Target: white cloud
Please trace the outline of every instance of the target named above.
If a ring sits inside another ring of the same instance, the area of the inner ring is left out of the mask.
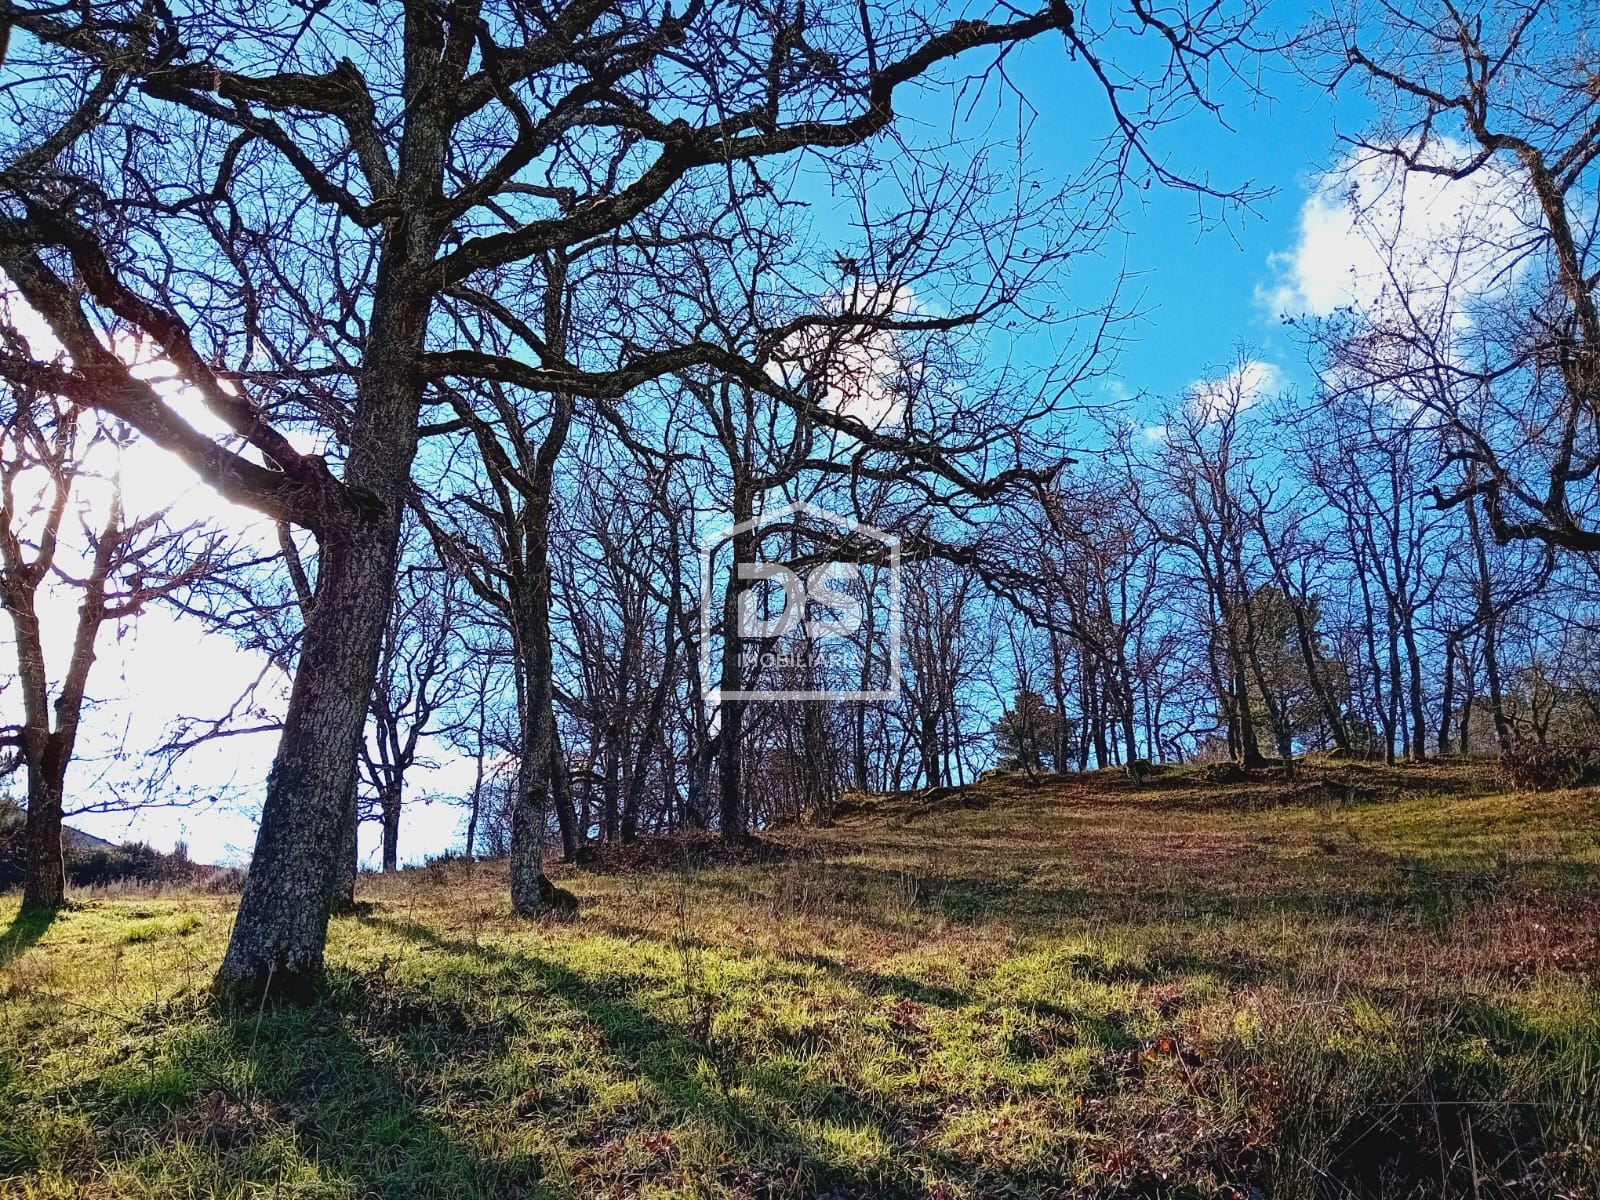
[[[1208,421],[1247,409],[1278,388],[1282,380],[1282,373],[1276,365],[1262,360],[1248,359],[1240,362],[1231,370],[1219,377],[1208,377],[1192,382],[1186,390],[1187,401],[1202,418]]]
[[[901,335],[892,329],[872,328],[866,321],[910,318],[925,312],[910,288],[902,285],[874,285],[857,282],[851,292],[829,302],[833,312],[863,316],[864,324],[845,328],[809,327],[791,338],[779,360],[768,367],[774,377],[793,387],[825,381],[823,404],[833,411],[856,418],[869,428],[880,428],[903,419],[907,384],[913,384],[920,367],[901,353]]]
[[[1462,179],[1406,171],[1397,159],[1357,149],[1316,180],[1301,210],[1297,240],[1292,250],[1272,256],[1273,283],[1258,289],[1258,300],[1275,315],[1325,317],[1350,306],[1368,313],[1404,304],[1414,317],[1462,321],[1461,305],[1503,283],[1506,267],[1526,225],[1523,215],[1525,189],[1505,164],[1490,163]],[[1433,139],[1428,148],[1427,161],[1455,165],[1467,162],[1468,148],[1448,139]]]

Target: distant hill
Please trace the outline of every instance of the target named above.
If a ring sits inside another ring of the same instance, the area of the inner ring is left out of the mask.
[[[108,852],[116,849],[119,844],[111,842],[70,826],[63,826],[63,845],[68,854],[88,854],[96,852]]]
[[[193,882],[215,873],[219,868],[190,862],[186,856],[161,852],[143,843],[115,843],[67,825],[63,830],[63,845],[69,883],[75,886],[91,886],[124,879],[171,882]],[[0,891],[20,886],[24,878],[25,848],[24,843],[25,809],[10,796],[0,796]]]

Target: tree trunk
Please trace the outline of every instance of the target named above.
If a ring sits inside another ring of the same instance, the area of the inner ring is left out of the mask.
[[[811,808],[815,819],[823,823],[832,823],[834,807],[834,764],[821,706],[818,702],[806,702],[803,707],[804,765],[806,776],[806,799]]]
[[[864,700],[854,701],[851,717],[852,747],[852,772],[854,789],[865,794],[871,791],[871,776],[867,740],[868,702]],[[870,691],[875,631],[875,608],[868,603],[861,632],[862,644],[862,660],[859,678],[859,691]]]
[[[482,729],[480,724],[477,752],[475,762],[475,776],[470,798],[470,808],[465,839],[465,856],[468,861],[474,861],[478,826],[480,817],[484,764]],[[480,695],[480,722],[484,698]]]
[[[919,751],[922,761],[926,788],[936,788],[942,786],[945,782],[942,769],[938,731],[938,714],[930,706],[921,713]]]
[[[1393,623],[1394,618],[1391,610],[1388,638],[1389,683],[1387,732],[1385,747],[1385,760],[1387,765],[1393,765],[1408,743],[1406,712],[1401,702],[1402,684],[1398,634]],[[1398,735],[1400,751],[1396,751],[1396,739]]]
[[[1412,624],[1411,612],[1404,613],[1402,633],[1409,675],[1409,698],[1411,713],[1411,733],[1409,756],[1415,761],[1424,761],[1426,756],[1425,700],[1423,687],[1421,658]]]
[[[1498,614],[1494,605],[1492,587],[1493,578],[1477,510],[1478,498],[1469,498],[1466,506],[1470,536],[1473,542],[1478,576],[1478,617],[1483,630],[1483,655],[1491,712],[1500,749],[1504,753],[1512,747],[1515,739],[1514,731],[1505,714],[1498,657]]]
[[[1326,681],[1316,643],[1316,634],[1309,618],[1309,605],[1291,591],[1288,571],[1280,567],[1275,557],[1270,559],[1278,584],[1288,603],[1295,630],[1297,644],[1308,680],[1336,747],[1347,754],[1350,749],[1349,738],[1340,709]],[[1263,522],[1263,543],[1265,538]]]
[[[621,780],[621,752],[622,730],[613,724],[607,731],[607,746],[603,755],[604,769],[602,787],[602,841],[608,844],[615,844],[620,838]]]
[[[1048,638],[1051,654],[1051,672],[1052,691],[1058,717],[1053,752],[1055,773],[1065,773],[1072,758],[1071,727],[1067,714],[1065,668],[1059,637],[1053,628]],[[1047,609],[1047,617],[1053,620],[1053,615]]]
[[[510,891],[514,910],[520,915],[536,915],[544,909],[546,881],[542,866],[547,807],[549,799],[549,746],[544,724],[530,712],[523,729],[523,752],[518,772],[516,803],[513,808],[510,855]]]
[[[1367,652],[1373,710],[1377,715],[1385,745],[1385,761],[1392,765],[1394,725],[1392,705],[1385,702],[1384,681],[1377,650],[1376,618],[1364,558],[1358,554],[1354,565],[1361,593],[1364,619],[1364,641]]]
[[[552,427],[539,450],[524,513],[522,554],[519,566],[520,591],[516,629],[519,666],[523,673],[522,752],[512,824],[510,891],[514,910],[526,916],[541,911],[551,890],[542,868],[546,812],[553,803],[562,839],[563,857],[568,862],[576,858],[581,842],[560,755],[554,709],[553,649],[549,623],[550,577],[548,558],[548,522],[554,462],[565,439],[573,405],[570,396],[556,396],[552,413]],[[559,296],[553,302],[547,290],[547,306],[559,303]]]
[[[1247,652],[1248,662],[1261,696],[1262,704],[1272,729],[1276,752],[1286,775],[1294,776],[1293,744],[1293,731],[1289,723],[1286,707],[1274,694],[1269,685],[1256,648],[1257,640],[1252,617]]]
[[[30,770],[25,835],[27,856],[22,905],[23,909],[56,909],[64,905],[65,871],[62,843],[62,824],[63,790],[60,783],[45,779],[42,774]]]
[[[380,799],[380,807],[382,823],[382,869],[385,874],[398,871],[398,842],[402,804],[401,786],[396,782],[385,787]]]
[[[1125,763],[1129,774],[1137,778],[1139,757],[1136,747],[1136,717],[1134,700],[1131,685],[1125,673],[1121,700],[1122,708],[1121,721],[1123,738],[1126,744]]]
[[[546,657],[535,655],[535,661],[529,664],[529,693],[523,709],[521,760],[519,764],[516,800],[513,811],[510,858],[510,890],[514,910],[521,915],[535,915],[544,909],[550,887],[542,869],[546,816],[555,798],[555,777],[560,769],[553,717],[551,665]]]
[[[742,735],[744,700],[729,697],[727,693],[745,689],[742,659],[743,645],[738,607],[740,589],[737,577],[737,564],[755,561],[756,539],[749,530],[735,535],[732,540],[733,563],[724,589],[722,619],[723,638],[717,743],[719,786],[719,832],[722,842],[740,846],[746,839],[748,817],[743,789]],[[731,513],[737,526],[750,521],[753,511],[753,499],[745,488],[735,486]]]
[[[1213,599],[1219,624],[1224,640],[1224,649],[1229,669],[1231,693],[1230,744],[1236,748],[1237,761],[1248,769],[1264,766],[1266,761],[1260,750],[1249,691],[1247,669],[1238,626],[1238,615],[1222,592],[1223,584],[1215,585]],[[1224,563],[1218,559],[1216,579],[1224,579]]]
[[[1246,768],[1264,767],[1266,761],[1260,750],[1243,658],[1236,650],[1230,650],[1234,692],[1234,708],[1238,725],[1239,762]]]
[[[574,862],[588,838],[589,821],[586,810],[583,820],[579,819],[560,755],[559,739],[555,733],[554,713],[552,708],[545,715],[545,723],[551,730],[548,740],[552,761],[548,768],[549,786],[557,820],[558,832],[562,845],[562,862]],[[553,682],[548,691],[553,697]]]
[[[1455,662],[1460,634],[1458,630],[1446,635],[1443,659],[1444,668],[1437,742],[1437,753],[1442,756],[1449,754],[1453,716],[1455,673]]]
[[[692,831],[705,831],[709,826],[709,798],[713,771],[717,754],[717,747],[713,738],[705,742],[695,749],[689,761],[687,775],[687,790],[682,817],[684,829]]]
[[[635,750],[629,760],[626,789],[622,807],[620,836],[623,843],[636,841],[639,831],[639,816],[648,782],[649,750],[661,740],[659,736],[673,682],[671,660],[676,651],[673,617],[669,612],[664,628],[664,651],[662,673],[653,692],[650,707],[638,736]],[[663,793],[667,790],[670,769],[664,755],[662,767]]]
[[[743,792],[743,759],[741,742],[743,701],[724,697],[719,704],[721,723],[717,740],[719,791],[719,836],[724,843],[737,846],[746,840],[747,818]]]
[[[354,784],[356,758],[394,583],[400,508],[396,494],[365,537],[330,537],[323,542],[317,600],[308,618],[279,748],[267,781],[267,793],[251,867],[217,983],[223,990],[255,996],[269,989],[280,995],[306,994],[321,980],[327,925],[346,846],[345,813]]]
[[[1483,653],[1491,712],[1500,750],[1504,752],[1512,748],[1515,738],[1513,728],[1505,713],[1499,664],[1496,622],[1491,618],[1484,625]]]
[[[28,780],[28,807],[24,834],[27,855],[22,909],[57,909],[65,903],[65,866],[61,835],[66,771],[73,757],[87,683],[95,657],[95,644],[104,614],[106,581],[119,545],[122,513],[120,482],[115,489],[107,520],[97,545],[79,609],[70,658],[55,701],[56,727],[51,729],[48,676],[35,600],[41,575],[25,568],[16,537],[5,527],[1,599],[12,616],[24,714],[21,739]],[[66,492],[54,512],[59,516]]]
[[[643,796],[643,784],[646,776],[643,771],[636,770],[631,772],[625,792],[621,813],[619,829],[619,841],[629,843],[636,841],[639,835],[639,813]]]
[[[333,905],[334,913],[348,913],[354,911],[359,855],[358,839],[359,819],[356,793],[353,779],[351,792],[345,803],[340,837],[342,849],[338,869],[338,877]]]
[[[52,771],[52,764],[62,756],[52,753],[55,738],[50,728],[47,678],[40,627],[34,605],[34,592],[18,590],[4,598],[12,616],[18,659],[18,678],[23,691],[24,724],[21,736],[27,776],[28,803],[24,836],[26,859],[22,907],[26,909],[55,909],[64,905],[65,871],[61,839],[64,771]]]
[[[521,585],[518,657],[525,675],[525,697],[530,710],[525,721],[524,758],[535,741],[542,745],[544,760],[530,782],[542,791],[536,799],[542,819],[547,796],[554,805],[561,838],[563,861],[575,860],[588,831],[579,827],[560,756],[555,717],[552,638],[550,628],[549,514],[554,485],[553,469],[568,436],[575,403],[569,393],[552,396],[551,426],[538,448],[522,515],[522,552],[517,574]],[[559,258],[553,261],[545,290],[545,338],[559,351],[565,346],[565,263]],[[521,893],[533,894],[526,880]],[[538,733],[531,742],[526,735],[530,730]],[[523,863],[538,861],[524,854]],[[543,829],[539,831],[541,854]]]

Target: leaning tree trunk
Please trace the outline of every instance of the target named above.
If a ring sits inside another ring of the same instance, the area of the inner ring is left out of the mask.
[[[421,363],[435,291],[442,285],[434,264],[447,223],[439,204],[455,114],[442,58],[426,51],[438,26],[418,8],[406,13],[407,110],[378,263],[337,511],[320,512],[304,523],[318,535],[320,554],[314,602],[306,616],[298,662],[277,753],[269,775],[256,847],[217,984],[219,992],[255,996],[305,992],[321,981],[327,928],[345,848],[344,817],[354,784],[357,757],[395,588],[401,522],[418,442],[424,380]]]
[[[252,864],[217,981],[219,991],[249,996],[306,993],[321,981],[328,922],[346,846],[345,815],[355,781],[356,761],[394,592],[401,520],[417,439],[422,387],[416,365],[422,349],[430,305],[426,293],[406,277],[406,259],[431,259],[438,235],[401,222],[397,235],[410,244],[379,266],[375,304],[344,479],[345,511],[325,514],[319,523],[320,555],[315,601],[306,616],[301,649],[277,753],[270,772]]]
[[[398,503],[392,503],[367,537],[326,539],[321,549],[318,602],[309,615],[279,748],[270,773],[256,847],[218,983],[223,990],[247,994],[304,994],[321,980],[327,926],[347,845],[345,814],[354,783],[356,758],[393,589],[398,537]]]

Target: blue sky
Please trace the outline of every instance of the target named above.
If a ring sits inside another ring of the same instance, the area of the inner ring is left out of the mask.
[[[1124,233],[1108,241],[1102,263],[1077,275],[1075,282],[1089,302],[1106,291],[1123,262],[1132,277],[1127,293],[1142,314],[1108,382],[1125,395],[1148,393],[1157,400],[1175,395],[1210,370],[1228,370],[1240,346],[1279,369],[1284,383],[1305,383],[1304,353],[1265,294],[1283,286],[1299,236],[1302,211],[1319,177],[1342,157],[1337,132],[1355,132],[1365,112],[1359,101],[1338,101],[1283,65],[1261,81],[1267,96],[1254,96],[1236,83],[1220,90],[1221,121],[1199,112],[1157,133],[1153,146],[1164,165],[1190,177],[1204,176],[1220,188],[1249,185],[1272,193],[1245,212],[1233,212],[1224,225],[1202,226],[1193,195],[1155,185],[1131,198],[1123,217]],[[1046,39],[1024,48],[1016,55],[1011,75],[1039,108],[1031,139],[1031,166],[1058,176],[1074,170],[1107,124],[1105,99],[1083,70],[1065,62],[1063,48]]]
[[[1205,163],[1218,184],[1246,183],[1277,190],[1250,211],[1231,213],[1225,225],[1203,228],[1196,214],[1196,197],[1156,188],[1141,194],[1141,211],[1129,213],[1122,247],[1142,315],[1113,375],[1131,391],[1167,396],[1182,389],[1209,368],[1228,365],[1240,342],[1248,343],[1259,356],[1281,364],[1293,351],[1277,319],[1261,304],[1257,290],[1272,283],[1271,257],[1287,250],[1294,240],[1307,177],[1327,164],[1330,128],[1325,109],[1310,116],[1281,105],[1282,122],[1267,113],[1245,110],[1234,115],[1239,130],[1234,134],[1201,119],[1186,124],[1182,158]]]

